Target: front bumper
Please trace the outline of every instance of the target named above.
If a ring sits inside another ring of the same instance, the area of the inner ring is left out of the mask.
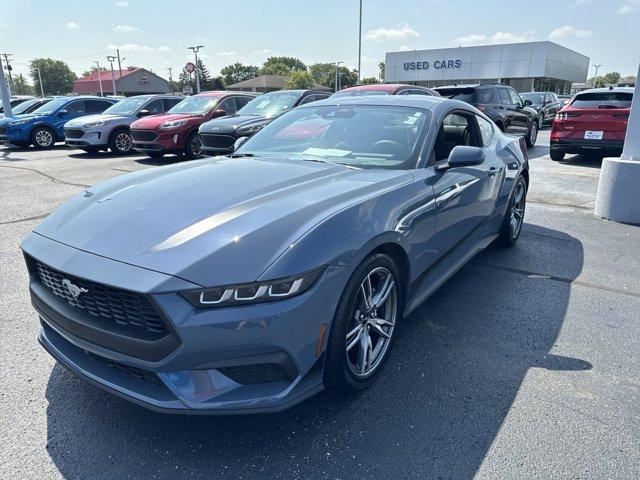
[[[158,307],[165,315],[179,339],[179,344],[160,359],[147,360],[117,351],[101,339],[81,337],[54,317],[63,314],[73,323],[73,313],[56,304],[57,297],[52,299],[43,294],[37,278],[31,276],[32,299],[43,325],[39,340],[47,351],[70,370],[97,386],[128,400],[154,410],[179,413],[233,414],[283,410],[322,390],[323,354],[327,338],[322,332],[330,323],[340,294],[349,274],[346,267],[330,267],[310,290],[297,297],[277,302],[221,309],[196,310],[175,291],[183,288],[178,279],[88,254],[40,237],[33,241],[34,234],[22,245],[27,254],[71,275],[112,284],[112,279],[127,279],[127,288],[149,289]],[[49,312],[41,306],[43,302],[55,312]]]
[[[26,143],[30,141],[28,133],[25,129],[18,127],[4,127],[0,132],[0,145],[18,145]]]
[[[157,137],[152,141],[143,141],[137,140],[133,136],[133,150],[143,153],[175,153],[183,150],[187,135],[183,132],[167,131],[159,131]]]
[[[108,132],[104,132],[100,130],[86,130],[78,128],[64,128],[65,136],[65,144],[72,147],[85,147],[106,148],[108,140]]]

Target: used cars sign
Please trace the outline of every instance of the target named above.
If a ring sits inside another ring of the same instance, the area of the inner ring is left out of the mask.
[[[433,62],[433,68],[438,69],[457,68],[461,68],[461,62],[460,58],[455,60],[437,60]],[[416,62],[404,62],[404,70],[425,70],[430,68],[431,66],[430,62],[426,61]]]

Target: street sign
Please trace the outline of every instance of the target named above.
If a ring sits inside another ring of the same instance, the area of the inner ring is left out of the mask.
[[[182,92],[187,95],[189,95],[193,94],[193,87],[189,86],[185,86],[182,88]]]
[[[194,63],[190,62],[188,62],[185,66],[184,68],[185,72],[186,72],[190,74],[194,72],[196,67]]]

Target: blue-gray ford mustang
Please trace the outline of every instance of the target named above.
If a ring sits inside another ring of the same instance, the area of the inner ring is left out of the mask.
[[[472,257],[492,242],[511,247],[518,239],[522,226],[529,175],[524,140],[503,135],[487,117],[467,103],[435,97],[409,96],[333,98],[309,104],[282,115],[236,149],[232,156],[204,159],[123,175],[82,191],[48,217],[22,244],[30,276],[31,300],[41,320],[40,344],[64,366],[97,386],[146,407],[168,412],[233,413],[276,411],[289,407],[326,387],[355,391],[370,385],[387,359],[399,322]]]

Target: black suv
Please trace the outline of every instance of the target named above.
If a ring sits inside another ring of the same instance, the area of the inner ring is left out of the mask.
[[[330,96],[329,92],[310,90],[282,90],[263,94],[253,99],[233,115],[214,119],[202,124],[199,129],[199,135],[202,152],[206,154],[221,155],[231,153],[234,149],[235,141],[242,137],[249,137],[281,114],[297,106],[324,99]]]
[[[522,99],[514,89],[505,84],[476,84],[472,85],[461,85],[436,87],[435,90],[443,97],[462,100],[473,105],[488,116],[502,131],[506,133],[525,137],[527,147],[532,148],[535,144],[540,124],[540,119],[537,110],[531,107],[531,101]]]
[[[531,106],[538,111],[541,125],[552,122],[556,113],[561,109],[562,105],[556,94],[552,92],[527,92],[519,94],[525,101],[530,100],[532,104]]]

